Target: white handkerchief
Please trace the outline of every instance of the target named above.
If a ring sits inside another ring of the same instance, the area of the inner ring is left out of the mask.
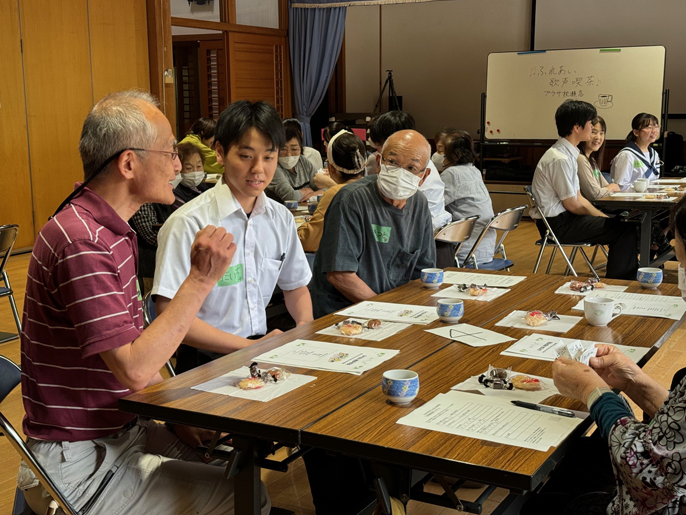
[[[456,324],[456,325],[426,330],[427,332],[469,345],[475,347],[483,347],[502,343],[514,340],[514,338],[492,331],[468,324]]]
[[[628,286],[610,285],[606,285],[605,288],[601,288],[587,291],[582,293],[577,291],[571,290],[570,287],[571,282],[568,282],[558,288],[555,292],[556,294],[577,295],[582,296],[586,296],[591,293],[596,293],[601,294],[604,292],[623,292],[627,290]]]
[[[452,298],[466,300],[472,300],[484,302],[488,302],[497,298],[505,294],[510,291],[510,289],[498,288],[488,288],[487,293],[479,296],[472,296],[467,292],[460,292],[456,286],[451,286],[451,287],[443,289],[432,295],[432,297],[448,298]]]

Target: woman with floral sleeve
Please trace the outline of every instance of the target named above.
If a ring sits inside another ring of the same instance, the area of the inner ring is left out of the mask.
[[[676,373],[670,392],[664,388],[615,347],[611,345],[598,345],[597,357],[590,359],[590,367],[561,357],[553,363],[553,380],[561,394],[586,403],[606,448],[605,452],[584,452],[584,446],[591,445],[597,450],[598,438],[581,438],[574,452],[569,452],[542,491],[523,507],[522,514],[542,513],[583,514],[600,513],[630,515],[686,513],[686,368]],[[675,236],[673,243],[681,268],[686,266],[686,197],[672,209],[670,224]],[[647,423],[637,420],[622,398],[609,388],[618,389],[635,402],[651,420]],[[607,481],[607,475],[597,474],[605,469],[608,458],[614,472],[615,482]],[[585,483],[583,488],[577,487],[579,482]]]

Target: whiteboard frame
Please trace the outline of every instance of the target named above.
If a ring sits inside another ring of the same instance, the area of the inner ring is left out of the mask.
[[[486,85],[482,98],[480,129],[480,145],[497,144],[501,145],[508,142],[543,142],[554,141],[558,138],[546,139],[524,139],[500,138],[496,137],[486,138],[485,129],[487,104],[488,100],[486,92],[488,89],[488,60],[492,54],[527,54],[544,53],[560,51],[585,50],[621,49],[655,47],[664,47],[664,58],[662,70],[662,87],[661,109],[660,118],[662,127],[661,134],[661,138],[667,132],[668,114],[668,104],[669,90],[665,89],[665,75],[667,55],[667,48],[662,45],[632,45],[634,46],[612,47],[593,47],[561,48],[532,50],[514,51],[492,52],[487,55],[487,62]],[[617,139],[607,139],[606,142],[622,142],[625,140]]]

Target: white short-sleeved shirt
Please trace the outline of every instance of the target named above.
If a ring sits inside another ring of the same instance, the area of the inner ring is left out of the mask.
[[[429,161],[428,167],[431,171],[429,175],[419,189],[427,198],[432,218],[432,225],[434,230],[452,221],[452,215],[445,210],[445,185],[442,180],[438,171],[433,162]]]
[[[298,238],[293,215],[283,206],[270,199],[263,192],[258,198],[249,218],[222,178],[215,186],[175,211],[159,232],[155,274],[152,293],[172,299],[190,271],[190,250],[197,232],[209,225],[221,226],[233,235],[237,249],[230,267],[224,276],[210,292],[198,313],[198,318],[222,331],[243,337],[266,333],[266,307],[277,284],[283,290],[293,290],[308,284],[311,278],[310,268]]]
[[[309,147],[302,147],[302,154],[307,160],[311,162],[317,172],[320,172],[323,168],[323,162],[322,157],[319,151],[313,148]]]
[[[611,176],[613,181],[619,185],[621,191],[626,191],[638,178],[645,177],[651,182],[659,177],[660,164],[658,156],[654,149],[650,148],[646,153],[641,152],[642,158],[638,155],[637,151],[624,147],[611,162]],[[657,174],[650,170],[646,163],[650,163]]]
[[[572,197],[576,197],[579,191],[578,167],[577,160],[580,150],[564,138],[560,138],[555,144],[544,153],[537,165],[532,183],[532,188],[538,204],[546,218],[554,217],[566,211],[562,201]],[[534,218],[541,218],[536,210],[532,209],[529,214]]]

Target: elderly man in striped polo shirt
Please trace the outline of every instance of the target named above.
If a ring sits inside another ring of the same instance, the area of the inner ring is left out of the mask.
[[[159,371],[177,348],[208,293],[228,268],[236,249],[232,236],[223,229],[209,226],[197,233],[191,248],[191,271],[165,311],[143,332],[141,300],[136,281],[137,237],[126,221],[146,202],[171,204],[174,199],[171,183],[180,165],[171,126],[150,95],[138,91],[111,94],[96,104],[84,122],[79,148],[84,166],[85,181],[39,233],[29,267],[21,340],[22,362],[22,390],[26,415],[22,425],[31,449],[76,510],[94,513],[131,513],[218,514],[233,513],[233,481],[224,479],[222,466],[203,463],[193,448],[212,434],[180,425],[171,429],[150,421],[141,421],[117,409],[118,398],[162,380]],[[18,482],[30,503],[40,497],[41,488],[27,467],[21,464]],[[269,513],[270,504],[263,484],[262,513]]]

